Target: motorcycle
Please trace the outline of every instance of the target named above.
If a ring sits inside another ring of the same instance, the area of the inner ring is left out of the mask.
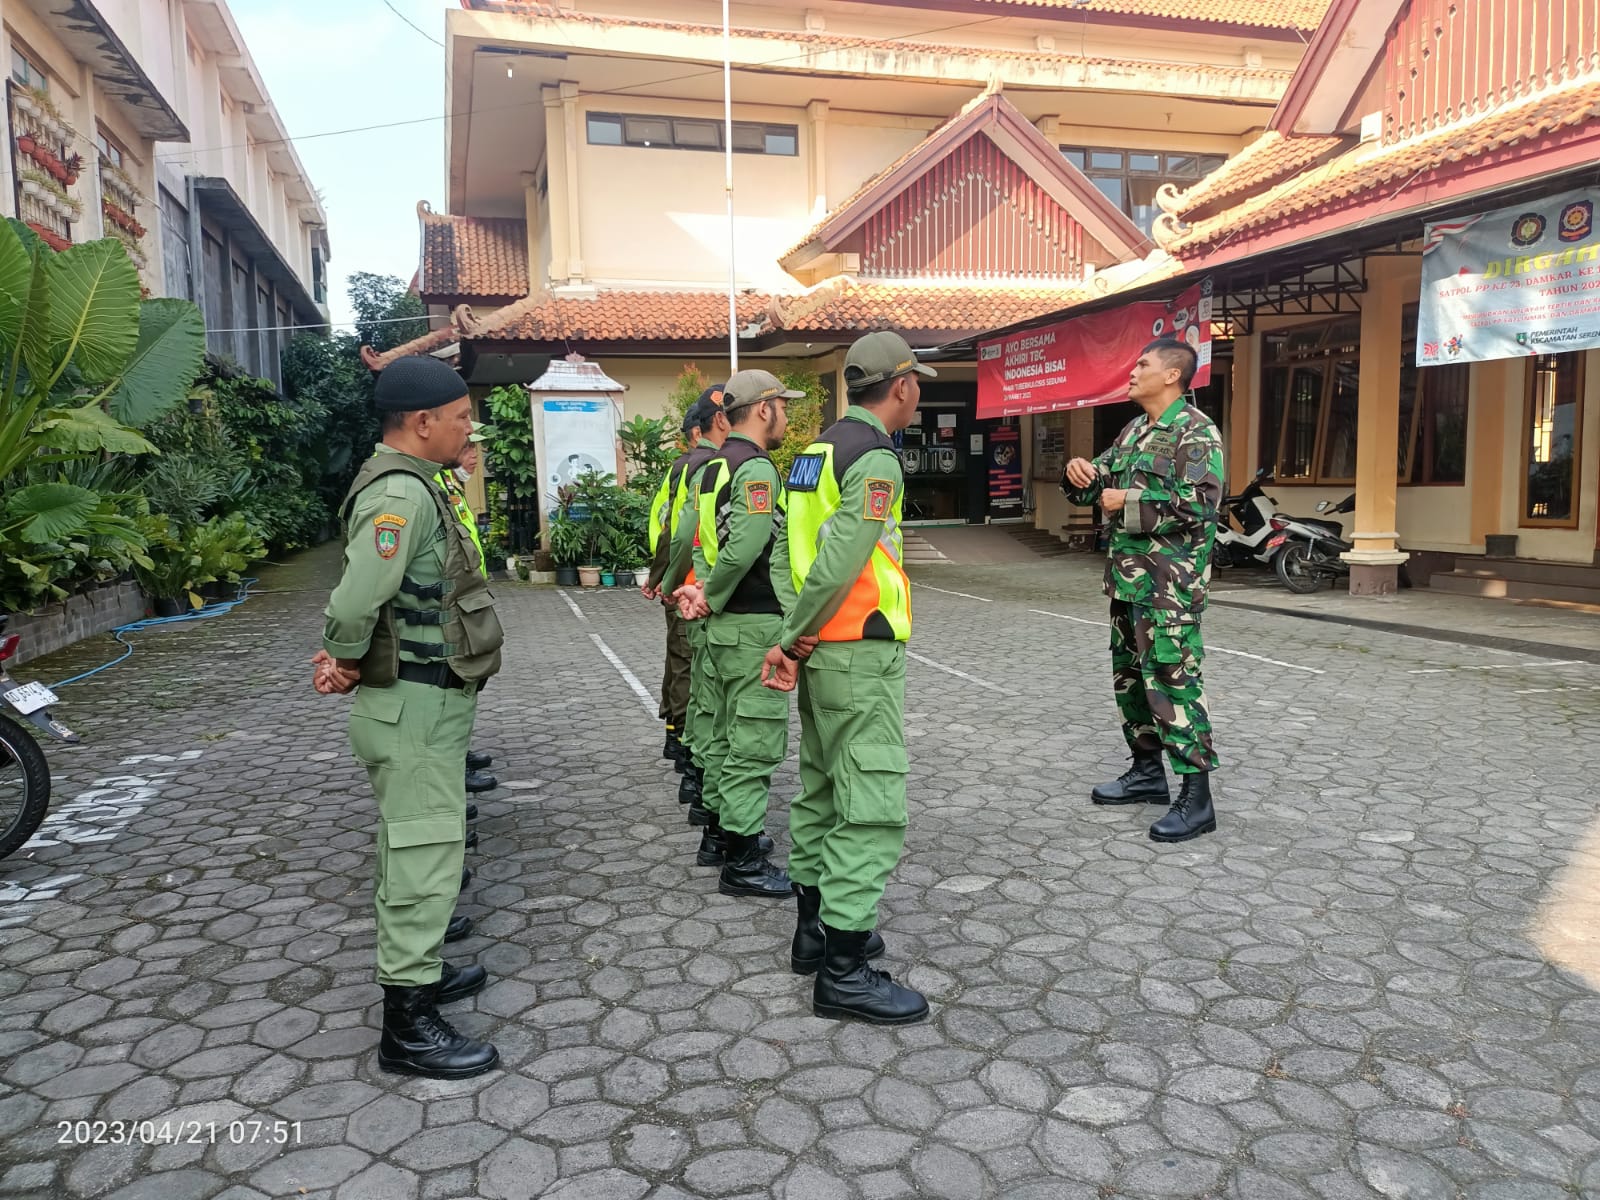
[[[43,821],[48,809],[51,787],[48,762],[38,743],[22,723],[0,711],[0,859],[10,854],[27,842]],[[59,699],[49,688],[37,682],[19,684],[8,673],[6,663],[17,655],[22,636],[4,634],[8,617],[0,613],[0,708],[8,707],[32,725],[64,743],[78,744],[81,738],[49,713]]]
[[[1350,566],[1341,556],[1353,548],[1353,544],[1343,539],[1342,522],[1309,518],[1274,517],[1271,522],[1273,533],[1267,545],[1276,556],[1274,567],[1280,580],[1288,590],[1297,594],[1310,594],[1328,582],[1349,574]],[[1320,514],[1339,514],[1353,512],[1356,498],[1353,493],[1336,505],[1324,500],[1315,507]]]
[[[1223,504],[1239,526],[1237,530],[1230,525],[1221,527],[1216,535],[1213,562],[1220,567],[1242,566],[1253,561],[1270,566],[1275,552],[1267,546],[1273,532],[1271,521],[1278,511],[1276,502],[1262,491],[1262,485],[1273,481],[1266,467],[1262,467],[1245,489],[1238,495],[1224,498]]]

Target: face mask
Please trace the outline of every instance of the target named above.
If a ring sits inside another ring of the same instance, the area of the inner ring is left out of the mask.
[[[459,482],[463,484],[467,483],[471,477],[471,472],[465,467],[458,466],[452,469]]]

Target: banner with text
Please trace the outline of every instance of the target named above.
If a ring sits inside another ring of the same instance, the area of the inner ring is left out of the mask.
[[[1210,382],[1212,286],[1209,278],[1170,301],[1134,303],[1118,309],[1076,318],[979,343],[977,418],[1054,412],[1126,400],[1129,373],[1142,348],[1155,337],[1170,336],[1185,340],[1196,350],[1200,364],[1192,386],[1203,386]]]
[[[1594,221],[1600,190],[1584,189],[1525,204],[1425,226],[1416,350],[1417,367],[1566,352],[1600,347],[1600,239],[1595,238]]]

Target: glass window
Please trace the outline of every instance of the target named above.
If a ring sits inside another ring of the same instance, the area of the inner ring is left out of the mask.
[[[622,134],[622,122],[619,117],[601,114],[589,114],[587,120],[588,140],[591,144],[608,145],[621,145],[623,141]]]
[[[1129,152],[1129,167],[1130,171],[1157,173],[1161,172],[1162,158],[1159,153],[1151,153]]]
[[[1580,432],[1578,422],[1582,384],[1582,352],[1539,356],[1528,362],[1524,444],[1525,474],[1523,523],[1573,526],[1577,521],[1577,477]]]
[[[1086,162],[1085,150],[1062,147],[1061,152],[1066,161],[1080,170],[1084,169]]]
[[[1105,147],[1059,146],[1059,150],[1067,161],[1084,172],[1104,195],[1149,236],[1160,211],[1153,201],[1155,191],[1163,183],[1172,182],[1181,188],[1191,187],[1199,177],[1225,162],[1225,156],[1151,150],[1124,150]]]
[[[1124,179],[1120,176],[1113,176],[1105,177],[1091,176],[1091,180],[1099,191],[1114,205],[1125,212],[1129,211],[1124,203]]]
[[[641,146],[672,146],[672,123],[669,118],[658,117],[628,116],[623,119],[624,137],[627,144]]]
[[[1090,154],[1090,165],[1093,169],[1102,170],[1121,170],[1123,166],[1123,155],[1121,151],[1093,150]]]
[[[1341,318],[1267,333],[1263,338],[1258,466],[1265,467],[1281,482],[1348,483],[1355,477],[1359,400],[1359,318]],[[1402,379],[1401,409],[1406,412],[1406,387]],[[1402,416],[1401,438],[1405,440],[1408,417]],[[1400,458],[1402,479],[1407,450],[1402,448]]]
[[[1469,369],[1464,363],[1425,368],[1421,415],[1412,482],[1428,484],[1462,484],[1465,480],[1467,413]]]
[[[1271,473],[1275,473],[1277,468],[1278,450],[1281,438],[1283,415],[1289,377],[1287,370],[1272,370],[1264,373],[1261,400],[1259,452],[1257,467],[1264,467]]]
[[[1359,361],[1353,359],[1341,359],[1334,362],[1331,392],[1328,398],[1320,477],[1325,482],[1353,480],[1355,476]]]
[[[798,152],[798,131],[796,127],[786,126],[767,126],[765,132],[765,154],[782,156],[795,156]]]
[[[96,136],[96,146],[104,160],[119,168],[124,167],[124,158],[122,148],[102,130],[98,130]]]
[[[722,149],[722,127],[710,121],[675,119],[672,124],[672,136],[674,144],[681,147],[715,149]]]
[[[1293,369],[1284,420],[1284,429],[1277,476],[1280,480],[1309,479],[1313,476],[1314,455],[1324,383],[1324,368],[1320,365],[1300,365]]]
[[[48,92],[49,88],[49,78],[41,67],[13,44],[12,51],[13,65],[12,70],[12,79],[22,86]]]

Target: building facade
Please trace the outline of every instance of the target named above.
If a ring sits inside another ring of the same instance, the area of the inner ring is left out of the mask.
[[[935,6],[897,2],[734,3],[731,14],[732,131],[723,124],[721,4],[690,0],[667,13],[649,0],[588,0],[559,4],[466,0],[447,15],[448,195],[438,211],[421,207],[419,291],[441,318],[439,330],[400,353],[458,342],[474,383],[517,379],[518,358],[581,352],[628,386],[628,412],[656,414],[686,361],[717,377],[729,371],[728,279],[734,277],[739,364],[807,363],[836,397],[843,347],[869,329],[899,328],[915,346],[929,349],[1110,291],[1122,266],[1149,254],[1162,186],[1187,187],[1247,144],[1270,120],[1328,0],[1257,4],[1228,0],[1045,0],[1027,5],[955,0]],[[924,390],[924,425],[907,433],[922,451],[911,484],[912,510],[924,519],[977,521],[1022,514],[1020,497],[992,504],[985,469],[992,446],[1027,442],[1019,423],[976,420],[976,365],[970,354],[940,363],[940,381]],[[732,230],[726,206],[724,140],[734,147]]]
[[[148,293],[193,299],[205,315],[209,350],[234,359],[252,374],[280,381],[279,352],[292,327],[326,328],[325,280],[329,249],[326,217],[224,0],[0,0],[8,66],[6,119],[12,183],[0,204],[56,246],[113,235],[125,243]]]

